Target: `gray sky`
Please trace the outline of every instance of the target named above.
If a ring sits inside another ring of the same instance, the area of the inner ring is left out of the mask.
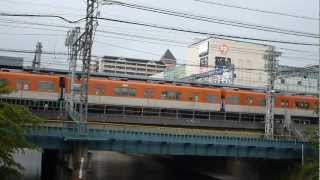
[[[126,2],[138,3],[154,7],[165,8],[188,12],[201,15],[217,17],[255,24],[270,26],[299,31],[314,33],[318,33],[318,22],[316,21],[267,14],[257,13],[249,11],[205,4],[191,0],[127,0]],[[64,46],[64,41],[67,28],[62,28],[50,27],[21,24],[21,21],[41,23],[54,25],[77,26],[74,24],[68,24],[60,20],[44,18],[24,18],[0,17],[0,48],[21,49],[34,50],[36,42],[41,41],[43,45],[43,50],[61,52],[66,52],[67,50]],[[241,28],[237,28],[229,26],[197,21],[131,9],[115,5],[101,6],[101,17],[116,18],[162,25],[230,35],[255,37],[257,38],[318,43],[317,39],[293,36]],[[170,49],[177,58],[179,63],[184,63],[187,57],[187,48],[180,45],[164,42],[107,34],[97,33],[96,35],[93,54],[101,56],[106,55],[110,55],[158,60],[166,49]],[[19,13],[57,14],[72,19],[77,19],[84,16],[85,12],[85,0],[0,0],[0,12]],[[297,15],[314,17],[318,17],[318,1],[314,0],[231,0],[227,1],[219,0],[213,0],[211,1],[231,4],[253,8],[275,11]],[[109,32],[124,33],[183,42],[186,46],[196,39],[206,37],[199,35],[175,32],[105,21],[99,21],[98,30],[111,31]],[[314,54],[291,51],[284,51],[283,55],[289,57],[283,57],[279,63],[299,66],[317,63],[317,48],[308,46],[297,46],[281,44],[271,44],[279,47],[295,49],[314,52]],[[66,57],[62,56],[47,56],[43,57],[46,64],[59,65],[66,62]],[[0,55],[25,56],[27,60],[31,60],[34,55],[5,53],[0,51]],[[7,23],[7,20],[12,20],[19,21],[19,23]],[[82,28],[84,24],[79,24]],[[132,41],[132,39],[140,41]]]

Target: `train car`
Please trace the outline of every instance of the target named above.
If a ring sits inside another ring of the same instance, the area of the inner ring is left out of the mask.
[[[265,93],[245,90],[199,87],[194,87],[186,85],[160,84],[146,82],[111,80],[110,79],[94,77],[90,79],[88,93],[89,97],[88,101],[90,104],[102,106],[107,105],[130,106],[140,107],[161,108],[204,111],[218,111],[248,113],[257,113],[264,114],[266,110],[266,97]],[[70,93],[69,86],[70,82],[68,78],[57,74],[44,74],[28,72],[9,72],[0,71],[0,81],[6,81],[11,89],[15,91],[5,96],[20,99],[32,99],[54,101],[62,97],[67,98]],[[291,96],[277,95],[275,98],[275,114],[308,117],[316,117],[315,109],[318,107],[318,98],[306,96]]]

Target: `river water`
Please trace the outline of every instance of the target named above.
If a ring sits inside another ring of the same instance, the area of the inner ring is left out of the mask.
[[[88,180],[218,180],[259,180],[280,179],[276,177],[286,171],[290,164],[296,163],[293,161],[253,159],[246,159],[210,157],[191,157],[182,156],[178,157],[166,156],[160,156],[127,155],[115,152],[90,151],[91,162],[89,167],[87,177]],[[21,163],[26,169],[22,172],[25,176],[24,180],[41,180],[47,178],[41,178],[41,151],[26,151],[25,153],[16,155],[15,157],[17,161]]]
[[[177,169],[173,169],[167,162],[171,161],[170,157],[161,157],[161,160],[159,157],[145,156],[139,156],[127,155],[114,152],[91,151],[91,164],[88,170],[88,179],[91,180],[160,180],[178,180],[182,179],[187,180],[207,180],[207,178],[192,174],[192,173]],[[24,176],[24,180],[41,180],[41,151],[30,151],[28,150],[24,153],[19,153],[15,155],[16,160],[22,164],[26,168],[23,172]]]

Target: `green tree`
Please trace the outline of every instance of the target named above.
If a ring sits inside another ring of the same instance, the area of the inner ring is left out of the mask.
[[[24,131],[25,125],[33,126],[37,125],[41,123],[41,119],[32,114],[26,107],[22,106],[16,105],[0,102],[0,175],[1,179],[6,179],[10,178],[19,179],[22,177],[21,172],[23,168],[19,163],[15,162],[14,158],[14,154],[18,152],[22,152],[26,149],[35,149],[36,147],[28,142],[24,135]],[[6,82],[0,81],[0,94],[4,94],[10,92]]]
[[[306,134],[309,140],[312,150],[315,153],[309,154],[307,155],[305,161],[304,166],[303,166],[297,164],[288,170],[288,174],[284,176],[281,180],[319,180],[319,153],[318,155],[319,147],[319,141],[318,136],[317,129],[313,128],[309,128],[311,129],[306,130]]]

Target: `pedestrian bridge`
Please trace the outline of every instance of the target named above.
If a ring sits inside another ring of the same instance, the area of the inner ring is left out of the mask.
[[[25,132],[26,137],[32,142],[45,149],[60,149],[67,150],[71,148],[72,142],[81,142],[86,144],[89,150],[104,150],[115,151],[130,154],[167,155],[181,155],[204,156],[236,157],[249,158],[280,159],[301,159],[302,152],[306,152],[305,148],[309,144],[298,140],[293,137],[285,136],[276,136],[271,139],[265,138],[263,134],[251,132],[211,130],[180,128],[169,127],[149,126],[123,124],[90,122],[85,124],[80,124],[71,122],[58,121],[48,121],[38,127],[34,127],[28,126]]]

